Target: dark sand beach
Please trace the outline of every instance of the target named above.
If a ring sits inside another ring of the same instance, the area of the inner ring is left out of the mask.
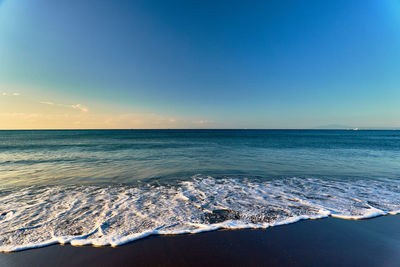
[[[68,245],[56,245],[12,253],[0,254],[0,266],[7,266],[400,266],[400,216],[386,216],[365,220],[347,220],[332,218],[302,221],[297,223],[256,230],[223,230],[190,235],[160,236],[153,236],[118,247],[76,247]]]

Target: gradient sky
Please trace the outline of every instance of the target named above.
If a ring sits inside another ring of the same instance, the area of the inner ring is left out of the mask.
[[[77,128],[310,128],[332,124],[348,125],[352,127],[400,127],[400,0],[274,1],[205,1],[43,0],[0,0],[0,129]]]

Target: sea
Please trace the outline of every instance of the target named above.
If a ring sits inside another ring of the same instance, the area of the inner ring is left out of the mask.
[[[330,216],[345,219],[363,219],[400,213],[400,131],[389,130],[165,130],[16,130],[12,131],[0,131],[0,252],[16,251],[56,244],[116,246],[151,235],[196,233],[221,229],[266,228],[303,220],[324,218]]]

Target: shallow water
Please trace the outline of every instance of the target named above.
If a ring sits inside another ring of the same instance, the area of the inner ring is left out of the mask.
[[[341,131],[307,130],[106,130],[72,131],[0,131],[0,251],[12,251],[56,243],[70,243],[76,245],[117,245],[152,234],[170,234],[205,231],[220,228],[258,228],[294,222],[298,220],[334,216],[347,219],[360,219],[386,214],[397,214],[400,210],[400,131]]]

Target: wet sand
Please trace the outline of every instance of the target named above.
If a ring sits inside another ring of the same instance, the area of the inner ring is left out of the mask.
[[[79,247],[55,245],[41,248],[12,253],[0,254],[0,266],[172,266],[400,266],[400,215],[386,216],[365,220],[355,221],[332,218],[303,221],[288,225],[278,226],[260,230],[224,230],[188,235],[162,236],[153,236],[114,248],[110,247]]]

